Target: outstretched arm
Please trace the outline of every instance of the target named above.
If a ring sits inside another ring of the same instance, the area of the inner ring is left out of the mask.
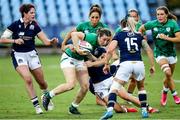
[[[107,74],[110,68],[109,67],[109,61],[112,56],[113,52],[117,46],[117,41],[116,40],[112,40],[109,45],[106,53],[105,60],[105,65],[103,69],[104,73]]]
[[[142,43],[143,48],[146,52],[150,61],[150,66],[151,64],[150,70],[150,74],[153,75],[155,71],[154,62],[154,57],[152,49],[151,49],[146,40],[143,40]]]
[[[57,38],[52,38],[51,40],[49,39],[48,38],[44,32],[42,31],[38,33],[37,36],[45,45],[48,45],[57,44],[58,40]]]

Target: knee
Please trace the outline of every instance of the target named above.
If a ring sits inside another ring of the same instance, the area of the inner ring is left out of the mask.
[[[29,85],[30,85],[34,82],[32,82],[32,77],[30,76],[24,76],[23,79],[24,79],[26,84]]]
[[[161,71],[162,69],[168,79],[169,78],[173,75],[172,74],[171,69],[169,65],[170,64],[165,64],[161,66]]]

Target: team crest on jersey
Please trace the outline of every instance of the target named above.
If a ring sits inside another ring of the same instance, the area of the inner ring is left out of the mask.
[[[155,31],[158,31],[158,28],[156,27],[152,29]]]
[[[34,25],[30,25],[29,29],[34,30]]]
[[[170,27],[167,27],[166,30],[168,32],[170,32]]]
[[[130,36],[134,36],[134,33],[133,32],[129,32],[128,31],[127,36],[132,37]]]
[[[17,26],[20,28],[21,28],[21,25]]]
[[[87,30],[85,30],[84,33],[86,33],[86,34],[90,32]]]

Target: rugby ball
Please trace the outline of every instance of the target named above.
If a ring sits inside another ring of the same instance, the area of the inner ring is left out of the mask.
[[[91,52],[93,49],[91,44],[86,41],[80,40],[79,39],[79,43],[78,43],[81,50],[88,52]]]

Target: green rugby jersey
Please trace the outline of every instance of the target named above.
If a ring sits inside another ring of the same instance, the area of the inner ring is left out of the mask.
[[[93,49],[94,49],[99,46],[98,43],[98,39],[97,34],[93,33],[89,33],[85,34],[84,40],[88,42],[92,45]],[[67,48],[65,51],[66,54],[71,57],[78,60],[83,60],[87,57],[85,56],[80,55],[76,52],[71,51],[71,49]]]
[[[166,23],[161,23],[157,20],[150,21],[145,24],[144,25],[145,29],[148,30],[152,30],[153,39],[155,44],[154,51],[154,55],[155,57],[162,56],[167,56],[165,57],[174,56],[175,58],[176,54],[175,49],[175,44],[172,42],[158,38],[158,35],[162,33],[170,37],[175,37],[175,33],[180,31],[179,27],[176,21],[172,19],[168,19]]]
[[[97,22],[99,23],[95,26],[92,26],[90,21],[86,22],[83,22],[79,24],[76,26],[76,30],[79,32],[88,33],[96,33],[96,31],[100,28],[108,28],[107,25],[106,25],[101,22]]]

